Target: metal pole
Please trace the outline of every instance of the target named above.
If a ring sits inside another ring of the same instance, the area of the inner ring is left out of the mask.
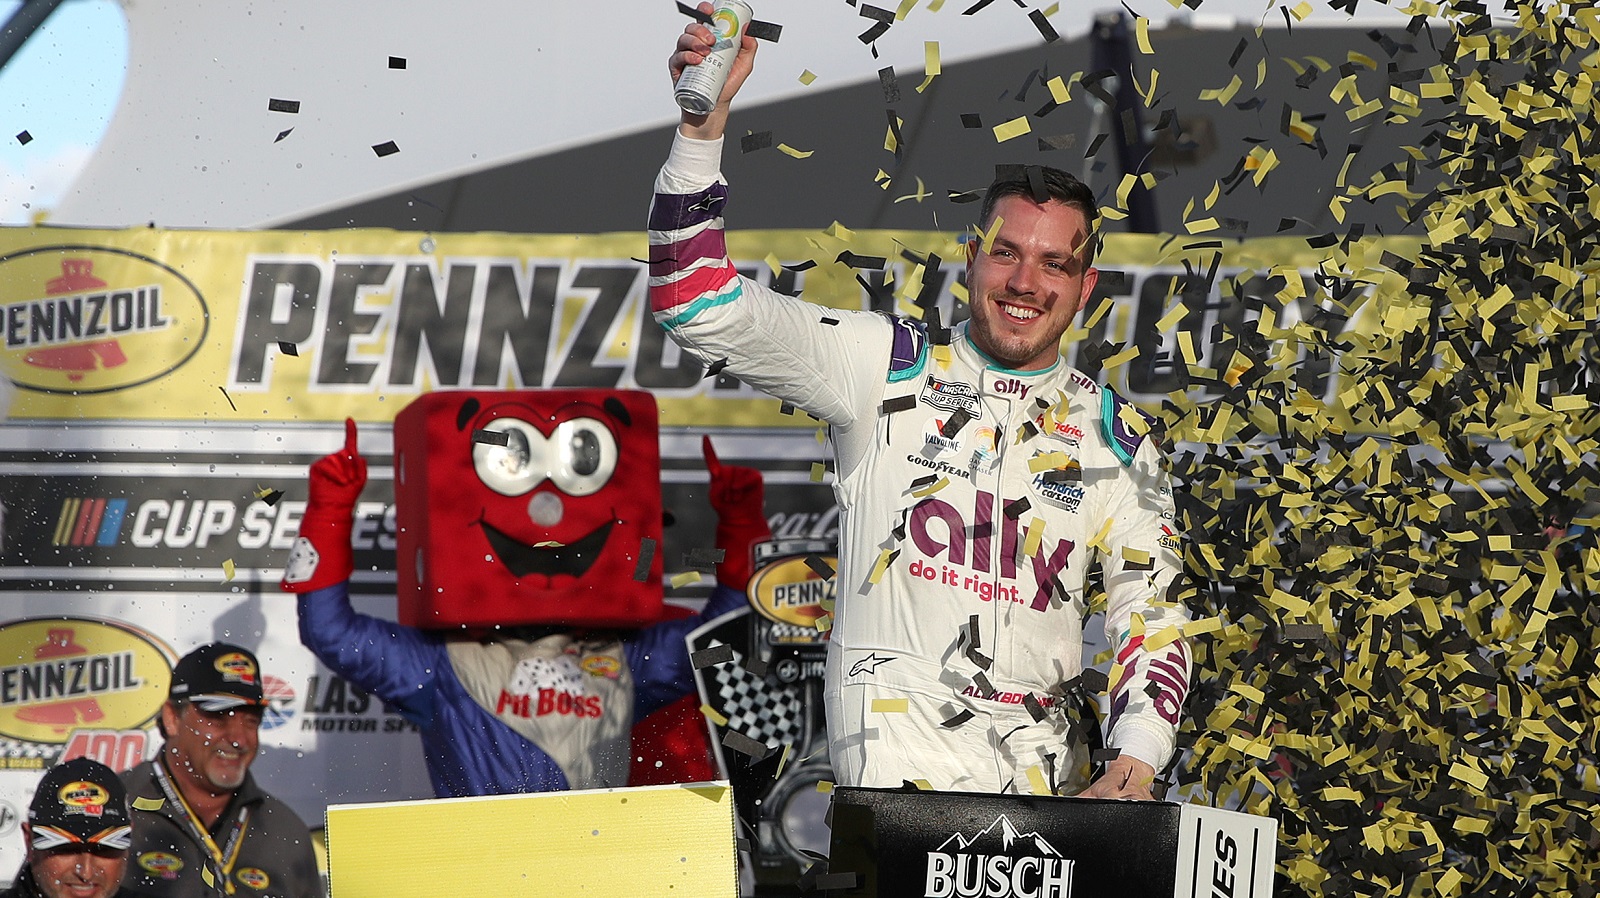
[[[0,30],[0,71],[4,68],[15,54],[45,22],[64,0],[25,0]]]

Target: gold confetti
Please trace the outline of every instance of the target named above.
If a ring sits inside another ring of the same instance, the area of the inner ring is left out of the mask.
[[[728,719],[708,704],[702,703],[699,709],[701,714],[718,726],[722,727],[726,727],[728,723]]]
[[[997,142],[1002,143],[1031,132],[1031,126],[1027,116],[1021,116],[998,125],[992,129]]]

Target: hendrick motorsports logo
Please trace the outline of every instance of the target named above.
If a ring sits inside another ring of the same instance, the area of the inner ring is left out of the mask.
[[[16,622],[0,627],[0,658],[19,660],[0,668],[0,735],[34,743],[65,744],[79,727],[116,730],[139,729],[151,723],[168,693],[173,653],[154,637],[130,626],[94,620],[61,617]]]
[[[0,329],[5,339],[0,351],[0,371],[22,388],[49,393],[106,393],[148,383],[171,373],[195,355],[204,343],[209,326],[209,312],[201,294],[187,278],[162,262],[121,249],[89,246],[49,246],[20,251],[0,258],[0,280],[10,285],[6,297],[21,297],[0,303]]]
[[[1075,860],[1065,858],[1037,832],[1019,833],[1006,815],[1002,815],[982,831],[970,838],[955,832],[935,850],[927,852],[924,898],[1071,898]]]

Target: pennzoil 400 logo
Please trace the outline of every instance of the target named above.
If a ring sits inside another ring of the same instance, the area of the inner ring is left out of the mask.
[[[0,735],[27,742],[64,745],[78,729],[128,730],[144,728],[153,720],[168,692],[173,652],[152,635],[126,625],[89,619],[59,618],[23,620],[0,627]]]
[[[149,383],[171,373],[191,359],[204,343],[209,326],[209,312],[200,291],[176,269],[149,257],[116,248],[72,245],[33,248],[0,257],[0,281],[10,285],[5,302],[0,302],[0,372],[22,388],[47,393],[105,393]]]

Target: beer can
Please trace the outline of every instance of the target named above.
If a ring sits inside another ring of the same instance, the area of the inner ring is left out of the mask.
[[[742,36],[752,17],[751,7],[741,0],[714,0],[713,22],[709,27],[713,35],[714,45],[701,64],[686,66],[675,86],[675,101],[687,112],[698,115],[707,114],[714,108],[724,85],[730,68],[740,48]]]

